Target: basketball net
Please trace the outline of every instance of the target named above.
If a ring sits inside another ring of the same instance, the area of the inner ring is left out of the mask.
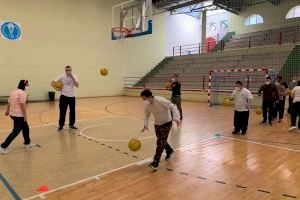
[[[131,34],[131,30],[127,29],[129,28],[116,27],[114,28],[112,28],[112,32],[115,38],[117,38],[119,40],[121,39],[122,40],[126,38],[127,36]]]

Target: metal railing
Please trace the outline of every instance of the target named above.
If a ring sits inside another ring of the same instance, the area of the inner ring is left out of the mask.
[[[173,56],[177,56],[188,55],[208,53],[212,52],[217,45],[219,45],[217,51],[223,51],[227,49],[250,48],[261,46],[277,45],[280,46],[283,44],[289,44],[296,43],[300,42],[300,29],[286,32],[281,31],[272,33],[265,33],[265,35],[250,36],[231,39],[228,43],[223,40],[218,41],[218,40],[226,35],[225,32],[220,34],[224,34],[224,36],[220,35],[215,36],[217,42],[213,43],[209,43],[211,42],[193,44],[183,45],[173,47]]]

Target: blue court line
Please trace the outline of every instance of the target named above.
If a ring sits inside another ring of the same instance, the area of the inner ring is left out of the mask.
[[[13,196],[15,200],[21,200],[20,196],[19,196],[13,188],[8,182],[2,175],[0,172],[0,180],[5,186],[9,191],[12,196]]]

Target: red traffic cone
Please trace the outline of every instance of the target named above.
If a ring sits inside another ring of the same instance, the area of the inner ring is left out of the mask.
[[[49,190],[47,186],[43,185],[44,186],[40,186],[37,190],[39,192],[47,192]]]

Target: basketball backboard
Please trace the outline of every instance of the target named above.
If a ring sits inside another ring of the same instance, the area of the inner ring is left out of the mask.
[[[112,6],[112,40],[122,39],[124,38],[135,37],[150,34],[152,34],[152,0],[130,0],[123,3],[116,5]]]

